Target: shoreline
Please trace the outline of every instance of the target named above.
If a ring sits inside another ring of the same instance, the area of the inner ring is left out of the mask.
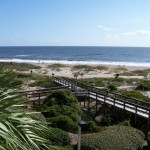
[[[150,61],[149,63],[139,62],[116,62],[100,61],[77,61],[61,60],[36,60],[20,59],[0,59],[0,62],[7,62],[22,63],[38,64],[57,64],[72,65],[83,65],[96,66],[100,65],[107,66],[115,66],[130,67],[128,68],[132,67],[136,67],[140,68],[138,67],[146,68],[150,67]]]

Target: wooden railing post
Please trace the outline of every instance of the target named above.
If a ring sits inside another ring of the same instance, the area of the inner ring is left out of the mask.
[[[149,108],[149,112],[148,121],[148,125],[147,129],[149,132],[150,126],[150,110]]]
[[[97,113],[97,92],[96,94],[96,115]]]
[[[135,127],[137,123],[137,106],[135,106]]]

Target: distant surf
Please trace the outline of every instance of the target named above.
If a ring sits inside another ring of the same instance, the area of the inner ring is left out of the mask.
[[[9,62],[24,63],[47,63],[51,64],[58,63],[68,65],[107,65],[122,66],[137,66],[146,67],[150,67],[150,63],[143,63],[127,62],[108,62],[104,61],[106,62],[102,61],[76,61],[60,60],[33,60],[17,59],[0,59],[0,62]]]
[[[77,46],[35,46],[25,47],[21,46],[23,47],[0,47],[0,61],[3,62],[16,62],[21,63],[19,62],[32,63],[52,63],[73,64],[77,64],[102,65],[110,65],[131,66],[137,66],[150,67],[150,48],[148,47],[103,47],[81,46],[83,47]]]

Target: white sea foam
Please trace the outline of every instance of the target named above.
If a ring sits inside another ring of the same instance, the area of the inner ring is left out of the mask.
[[[25,59],[27,60],[19,59],[0,59],[0,62],[10,62],[25,63],[58,63],[72,65],[76,65],[80,64],[87,65],[114,65],[119,66],[117,65],[122,66],[137,66],[146,67],[150,67],[150,61],[149,63],[133,62],[115,62],[99,61],[76,61],[60,60],[29,60]]]
[[[26,57],[30,55],[28,55],[16,55],[16,57]]]

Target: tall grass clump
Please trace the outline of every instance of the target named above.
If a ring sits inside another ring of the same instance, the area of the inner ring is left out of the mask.
[[[67,66],[63,64],[60,64],[56,63],[54,64],[48,65],[48,68],[52,70],[60,71],[62,68],[66,68]]]

